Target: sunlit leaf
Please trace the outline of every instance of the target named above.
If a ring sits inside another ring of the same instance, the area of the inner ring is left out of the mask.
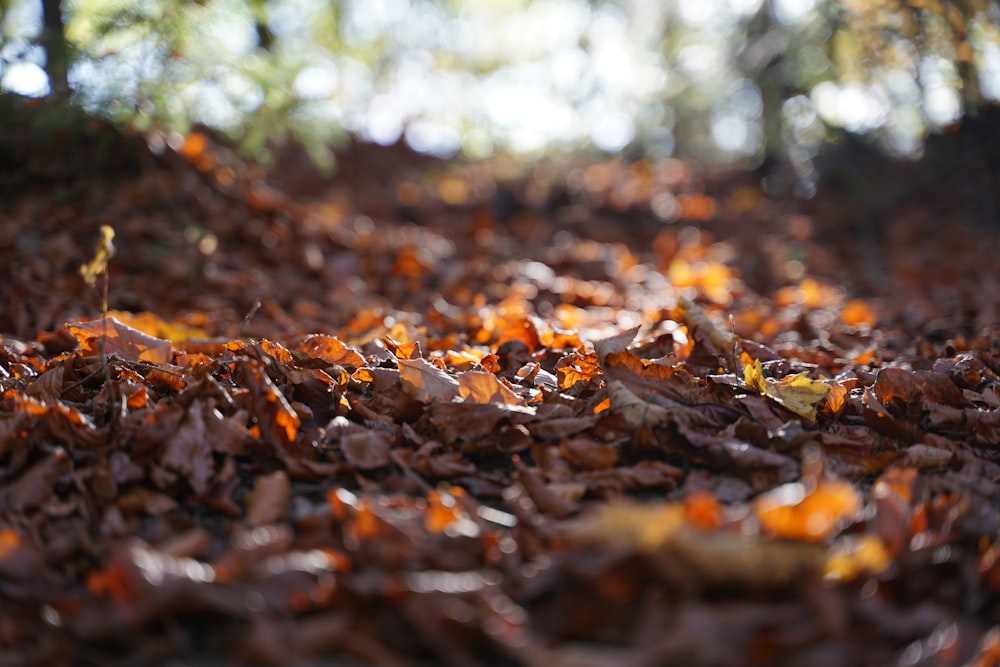
[[[640,327],[636,326],[619,334],[610,337],[597,340],[593,342],[594,349],[600,363],[604,364],[606,357],[610,354],[615,354],[625,352],[634,339]]]
[[[845,536],[838,539],[830,548],[824,568],[823,575],[825,579],[838,582],[850,581],[864,574],[876,575],[884,571],[893,560],[881,539],[874,535],[862,535],[860,536]]]
[[[749,387],[771,398],[790,411],[808,419],[816,419],[816,405],[826,397],[830,387],[823,382],[809,379],[804,373],[789,375],[779,380],[764,377],[761,361],[756,360],[744,366],[744,380]]]
[[[459,394],[464,401],[475,403],[498,403],[510,405],[526,405],[525,401],[516,395],[510,388],[506,386],[492,373],[469,371],[458,375],[457,380],[459,387]]]
[[[831,535],[842,525],[854,517],[862,507],[861,498],[850,483],[838,480],[820,480],[811,491],[806,484],[800,482],[785,484],[755,499],[753,509],[763,532],[776,537],[808,541],[820,541]]]
[[[461,386],[458,380],[443,370],[422,358],[398,361],[401,382],[404,390],[415,399],[427,404],[433,400],[448,402],[460,395]]]
[[[845,304],[841,313],[841,318],[845,324],[852,326],[865,326],[869,327],[874,326],[877,322],[877,316],[869,304],[865,300],[856,299]]]
[[[102,274],[106,273],[108,265],[115,252],[113,241],[115,236],[115,232],[113,228],[107,225],[100,226],[100,238],[96,246],[94,254],[91,260],[80,267],[80,273],[84,280],[89,286],[93,286],[96,282],[97,277]]]
[[[207,339],[207,333],[202,329],[175,322],[168,322],[154,313],[146,312],[133,313],[124,311],[117,311],[111,310],[108,315],[129,326],[151,336],[167,340],[176,345],[183,343],[192,339]]]
[[[713,530],[719,527],[724,519],[724,508],[717,498],[711,493],[706,491],[692,493],[685,497],[683,505],[685,513],[685,517],[688,524],[702,530]]]
[[[172,346],[170,341],[152,337],[123,323],[112,317],[102,320],[70,323],[66,325],[67,329],[77,340],[84,355],[99,355],[103,339],[105,355],[113,355],[128,361],[139,361],[151,364],[160,365],[168,363],[172,356]],[[108,333],[105,338],[105,327]]]

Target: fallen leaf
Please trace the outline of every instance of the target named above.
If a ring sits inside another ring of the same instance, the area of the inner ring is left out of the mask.
[[[398,366],[403,390],[415,399],[423,403],[429,403],[433,401],[449,402],[459,396],[461,391],[461,385],[456,378],[422,358],[406,360],[398,360]]]
[[[651,403],[640,398],[619,381],[615,380],[608,383],[607,390],[611,403],[611,409],[620,414],[630,426],[653,426],[672,421],[690,427],[712,425],[712,421],[696,410],[678,403],[663,399],[665,405]]]
[[[505,385],[493,373],[469,371],[458,374],[457,379],[459,387],[459,395],[463,401],[474,403],[497,403],[511,405],[526,405],[526,402]]]
[[[71,323],[66,325],[67,330],[76,338],[80,346],[80,352],[85,355],[96,355],[100,353],[102,340],[104,344],[103,352],[107,355],[113,355],[127,361],[140,362],[156,365],[166,364],[171,360],[172,348],[170,341],[150,336],[119,321],[113,317],[98,320]]]
[[[892,557],[885,545],[879,537],[874,535],[862,535],[860,536],[845,536],[838,539],[829,549],[823,571],[823,577],[828,580],[838,582],[850,581],[864,574],[877,575],[884,571],[892,561]]]
[[[744,366],[744,380],[747,385],[758,392],[771,398],[787,409],[812,421],[816,418],[816,405],[825,398],[830,388],[826,383],[809,379],[804,373],[789,375],[779,380],[764,377],[761,361],[756,360]]]
[[[799,482],[784,484],[756,498],[753,503],[753,510],[763,531],[775,537],[806,541],[821,541],[832,535],[844,523],[852,519],[862,508],[861,498],[850,483],[838,480],[819,480],[811,491],[805,483]]]

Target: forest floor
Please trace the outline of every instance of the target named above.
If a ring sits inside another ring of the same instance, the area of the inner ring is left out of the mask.
[[[344,658],[370,665],[670,665],[715,666],[1000,665],[1000,229],[996,217],[997,174],[916,164],[861,167],[802,202],[741,174],[714,174],[688,162],[638,163],[441,165],[388,149],[353,149],[331,181],[285,167],[268,178],[197,134],[155,156],[129,143],[97,166],[85,159],[90,147],[42,148],[0,171],[0,655],[3,665],[291,664]],[[116,254],[91,288],[79,267],[104,268],[95,247],[103,224],[113,228]],[[110,313],[101,317],[105,280]]]

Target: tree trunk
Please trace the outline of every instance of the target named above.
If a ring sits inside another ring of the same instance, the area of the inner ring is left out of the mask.
[[[69,47],[66,38],[62,12],[61,0],[43,0],[43,30],[41,42],[46,51],[47,60],[46,67],[52,95],[58,98],[65,98],[69,96],[68,71],[70,63]]]

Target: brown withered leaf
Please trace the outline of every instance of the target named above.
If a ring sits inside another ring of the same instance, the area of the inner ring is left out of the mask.
[[[389,465],[392,443],[385,433],[377,431],[363,430],[346,434],[339,441],[339,447],[347,461],[360,470],[370,470]]]
[[[423,403],[429,403],[433,401],[444,402],[449,402],[460,395],[460,385],[457,379],[443,370],[422,358],[399,360],[398,364],[401,384],[404,390],[415,399]]]
[[[134,486],[124,491],[118,498],[116,504],[121,510],[128,513],[158,515],[172,510],[177,507],[177,501],[165,494],[147,488],[143,486]]]
[[[437,428],[443,442],[450,443],[461,441],[475,441],[497,433],[498,425],[504,420],[514,423],[524,423],[534,414],[533,408],[494,403],[479,404],[463,403],[446,403],[436,402],[429,404],[427,412],[431,423]]]
[[[714,423],[697,410],[676,402],[669,402],[667,406],[643,400],[627,388],[622,382],[615,380],[608,383],[607,390],[611,403],[611,409],[623,416],[628,424],[632,426],[654,426],[670,422],[674,422],[688,427],[709,426]]]
[[[646,460],[631,466],[621,466],[580,472],[574,477],[584,483],[592,494],[602,497],[615,497],[629,491],[639,491],[649,489],[673,489],[686,474],[680,469],[665,462],[654,460]]]
[[[634,339],[640,328],[641,327],[637,326],[613,336],[593,341],[593,347],[598,359],[599,363],[604,364],[608,356],[612,354],[619,354],[625,352]]]
[[[592,415],[576,417],[558,417],[548,413],[544,419],[540,419],[530,424],[529,429],[533,436],[544,440],[571,436],[591,428],[597,424],[600,419],[600,415]]]
[[[906,419],[920,419],[920,410],[927,410],[931,404],[940,404],[956,408],[965,408],[967,403],[960,390],[947,374],[930,371],[909,371],[904,369],[890,367],[878,370],[872,391],[879,402],[891,411],[895,416]]]
[[[559,492],[558,488],[546,482],[541,471],[524,465],[517,459],[515,463],[517,469],[514,478],[525,490],[537,507],[539,511],[555,518],[563,518],[575,513],[578,509],[578,504],[574,499],[568,498]]]
[[[215,470],[211,443],[203,412],[202,402],[195,402],[188,409],[175,432],[166,439],[161,459],[162,465],[183,475],[197,495],[202,496],[208,489]]]
[[[251,490],[247,496],[245,523],[251,526],[273,523],[286,517],[287,511],[287,504],[291,494],[291,489],[288,476],[284,471],[279,470],[267,475],[257,477]]]
[[[69,473],[72,469],[72,462],[66,451],[61,448],[56,448],[51,454],[21,473],[16,482],[4,488],[0,496],[3,505],[16,511],[20,511],[41,506],[54,499],[53,490],[61,477]]]
[[[606,444],[595,442],[591,438],[581,437],[565,440],[560,443],[559,449],[560,457],[578,468],[586,470],[600,470],[612,467],[618,462],[618,456],[615,450]]]

